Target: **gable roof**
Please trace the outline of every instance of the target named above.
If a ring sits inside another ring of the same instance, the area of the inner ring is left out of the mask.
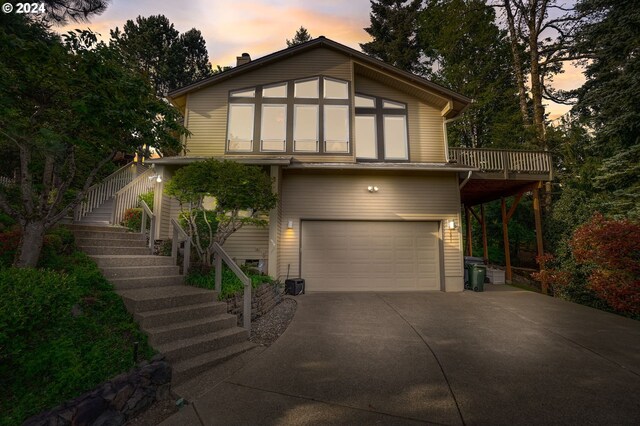
[[[419,76],[400,69],[346,46],[324,37],[324,35],[310,41],[278,51],[235,67],[170,92],[166,95],[174,104],[180,98],[191,92],[210,86],[283,59],[320,47],[325,47],[340,52],[373,69],[427,91],[435,93],[450,102],[446,118],[452,118],[460,114],[472,101],[471,99]]]

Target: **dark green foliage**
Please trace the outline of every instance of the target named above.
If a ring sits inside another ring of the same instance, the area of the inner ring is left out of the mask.
[[[111,31],[111,43],[116,46],[128,60],[130,64],[143,72],[150,80],[158,96],[162,97],[172,90],[192,83],[212,75],[212,70],[208,58],[205,42],[199,30],[193,29],[181,34],[175,29],[173,24],[163,15],[155,15],[147,17],[138,16],[135,21],[128,19],[121,32],[119,28]]]
[[[370,26],[364,30],[374,39],[370,42],[359,44],[363,52],[382,61],[406,71],[420,73],[423,68],[420,62],[420,49],[418,45],[416,32],[418,12],[422,2],[418,0],[371,0]]]
[[[140,195],[139,198],[140,201],[144,201],[150,209],[152,211],[153,211],[154,199],[154,193],[155,192],[151,191]]]
[[[243,284],[238,277],[234,274],[232,270],[223,264],[221,292],[218,297],[220,301],[232,296],[237,293],[242,293],[244,288]],[[208,273],[203,273],[198,271],[194,271],[189,274],[186,280],[187,284],[197,287],[211,289],[215,289],[215,269],[211,269]],[[251,280],[253,289],[265,283],[275,283],[275,280],[269,276],[254,273],[248,268],[242,267],[243,271]]]
[[[69,255],[46,253],[41,260],[44,270],[8,268],[0,270],[0,291],[3,296],[0,300],[0,380],[3,384],[3,396],[0,400],[0,425],[18,425],[26,418],[85,392],[106,380],[133,367],[133,342],[140,342],[140,358],[149,358],[153,352],[110,284],[103,277],[94,262],[83,253],[74,252]]]
[[[210,266],[214,242],[222,246],[227,238],[243,226],[247,224],[266,227],[267,221],[260,216],[275,206],[277,198],[272,189],[272,180],[262,168],[227,160],[221,161],[212,158],[191,164],[178,170],[165,187],[165,192],[169,195],[177,198],[180,204],[183,223],[187,225],[186,231],[192,238],[193,246],[202,265],[206,269]],[[215,206],[209,211],[205,209],[205,198],[213,199]]]
[[[494,9],[485,6],[485,0],[455,0],[449,1],[429,0],[420,14],[418,21],[418,44],[423,53],[427,78],[473,99],[473,103],[459,120],[448,126],[449,145],[484,148],[522,148],[525,135],[518,103],[516,82],[510,58],[510,48],[506,32],[497,26]]]
[[[287,39],[286,41],[287,47],[291,47],[300,44],[304,43],[311,40],[312,38],[307,29],[302,26],[296,31],[296,32],[294,36],[291,40]]]

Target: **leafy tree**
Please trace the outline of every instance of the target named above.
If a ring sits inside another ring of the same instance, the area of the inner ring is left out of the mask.
[[[418,14],[421,4],[421,0],[371,0],[370,26],[364,29],[374,39],[370,42],[360,44],[361,49],[367,54],[406,71],[419,73],[423,70],[420,61],[420,50],[418,44],[416,31]]]
[[[294,36],[291,40],[287,39],[286,40],[287,47],[291,47],[300,44],[304,43],[311,40],[312,38],[307,29],[302,26],[296,31],[296,32]]]
[[[18,221],[22,235],[15,261],[15,266],[32,267],[37,264],[46,231],[75,208],[91,185],[100,179],[117,151],[129,151],[142,144],[154,146],[167,141],[179,146],[179,136],[187,132],[181,125],[182,119],[177,110],[157,98],[144,77],[123,66],[123,59],[118,51],[102,43],[97,43],[95,34],[88,32],[66,34],[64,43],[40,23],[26,21],[21,15],[3,14],[0,18],[0,134],[1,150],[17,161],[19,170],[17,184],[0,187],[0,208]]]
[[[162,97],[172,90],[192,83],[212,75],[212,70],[209,61],[205,42],[199,30],[193,29],[181,34],[175,29],[173,24],[163,15],[156,15],[148,17],[138,16],[135,21],[129,19],[123,27],[122,32],[118,27],[111,31],[111,43],[121,50],[124,56],[129,62],[144,72],[151,82],[158,96]]]
[[[509,45],[505,31],[500,29],[495,23],[495,13],[493,9],[485,7],[485,0],[429,0],[420,14],[418,21],[419,46],[423,53],[427,77],[434,81],[472,98],[474,102],[461,118],[449,127],[449,139],[452,144],[473,147],[500,147],[521,146],[524,139],[524,131],[518,110],[516,81],[510,59]],[[456,15],[455,21],[449,18]]]
[[[63,25],[70,21],[79,22],[86,22],[91,16],[103,14],[111,0],[43,0],[38,2],[44,4],[45,14],[28,14],[26,17],[40,21],[42,23],[52,23],[58,25]],[[16,0],[9,1],[15,4]]]
[[[204,269],[210,268],[214,242],[222,245],[235,232],[247,224],[266,226],[266,221],[259,216],[276,205],[276,196],[272,191],[272,181],[262,169],[254,166],[249,166],[227,160],[219,161],[212,158],[207,160],[191,164],[177,171],[164,189],[168,195],[176,197],[180,203],[181,215],[186,224],[186,231],[192,238],[196,251]],[[206,206],[206,198],[212,198],[216,201],[213,207]]]

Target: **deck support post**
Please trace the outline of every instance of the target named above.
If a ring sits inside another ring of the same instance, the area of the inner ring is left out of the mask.
[[[485,264],[489,264],[488,251],[488,244],[487,239],[486,222],[485,218],[484,205],[482,204],[480,205],[481,219],[482,234],[483,250],[483,256]]]
[[[537,252],[538,258],[544,254],[543,239],[543,234],[541,216],[540,196],[539,191],[542,186],[541,182],[533,188],[533,206],[535,222],[536,232]],[[543,294],[548,294],[548,283],[543,279],[541,283],[541,289]],[[541,273],[544,268],[544,263],[540,263],[540,267]]]
[[[466,235],[466,255],[468,256],[472,256],[472,231],[471,226],[472,226],[470,218],[470,208],[466,205],[464,206],[465,210]]]
[[[512,276],[510,254],[510,249],[508,231],[508,219],[507,215],[505,198],[503,196],[501,199],[501,209],[502,219],[503,237],[504,249],[506,268],[505,274],[505,278],[507,283],[512,283]]]

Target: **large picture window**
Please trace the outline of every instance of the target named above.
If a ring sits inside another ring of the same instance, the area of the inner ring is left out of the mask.
[[[251,152],[253,149],[254,112],[254,104],[230,104],[228,118],[227,148],[229,151],[244,152]]]
[[[355,123],[355,143],[356,159],[366,161],[409,161],[409,148],[407,118],[407,107],[405,103],[356,93],[355,100],[356,112]]]
[[[330,152],[344,153],[349,152],[349,107],[345,105],[324,105],[324,129],[325,151]]]
[[[335,78],[320,75],[286,81],[274,82],[253,87],[241,87],[230,90],[228,99],[229,105],[227,132],[227,152],[260,154],[269,153],[303,154],[312,155],[318,154],[347,155],[352,153],[352,132],[351,128],[353,109],[351,102],[351,87],[349,82]]]
[[[294,116],[294,131],[293,140],[294,144],[293,148],[294,152],[318,152],[318,105],[295,105]]]
[[[263,104],[262,108],[261,139],[261,151],[272,152],[286,152],[286,127],[287,105]]]

